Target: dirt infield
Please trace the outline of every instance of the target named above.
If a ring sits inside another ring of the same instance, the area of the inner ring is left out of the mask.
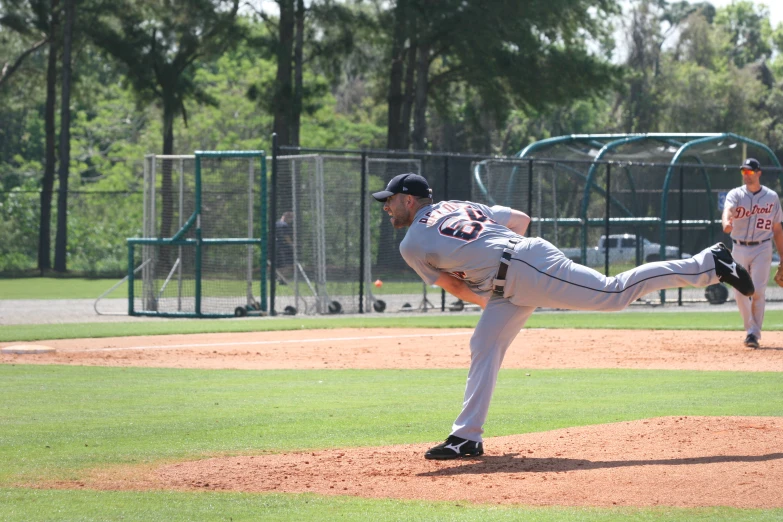
[[[218,369],[414,369],[468,368],[470,359],[468,341],[473,329],[383,329],[379,328],[287,331],[247,333],[179,335],[40,341],[35,343],[56,348],[55,353],[35,355],[0,354],[0,363],[65,364],[104,366],[137,366]],[[683,331],[524,329],[509,349],[503,364],[503,368],[612,368],[753,371],[783,371],[783,332],[765,332],[760,349],[752,350],[741,345],[745,335],[738,332]],[[0,343],[1,348],[19,343]]]
[[[484,457],[469,460],[437,462],[423,460],[422,453],[433,443],[401,446],[352,448],[324,451],[207,459],[168,465],[152,469],[128,468],[98,470],[78,482],[61,483],[57,486],[103,489],[154,489],[300,492],[371,497],[572,506],[730,506],[746,508],[783,507],[783,417],[667,417],[486,439]],[[68,340],[35,342],[56,348],[54,353],[29,355],[1,354],[0,363],[262,369],[415,368],[467,368],[469,361],[468,341],[471,330],[346,329],[332,330]],[[760,350],[743,347],[741,332],[712,332],[525,329],[509,350],[503,368],[616,368],[761,371],[783,372],[783,332],[766,332]]]

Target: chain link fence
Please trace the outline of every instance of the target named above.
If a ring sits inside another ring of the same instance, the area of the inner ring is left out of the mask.
[[[376,313],[460,309],[460,303],[437,288],[425,286],[398,253],[405,230],[394,230],[380,205],[369,194],[383,188],[394,175],[405,172],[421,173],[429,180],[435,200],[453,199],[511,206],[532,215],[529,234],[550,240],[571,258],[610,276],[645,262],[689,256],[718,241],[731,242],[720,226],[723,199],[728,191],[740,184],[739,158],[715,157],[725,163],[653,163],[632,159],[597,161],[574,157],[522,158],[474,155],[319,149],[297,149],[278,147],[272,156],[270,203],[256,202],[255,209],[267,213],[268,227],[256,218],[248,231],[248,204],[238,204],[225,194],[225,179],[206,179],[204,206],[214,217],[202,228],[209,237],[260,237],[264,246],[242,247],[229,257],[239,257],[243,247],[252,259],[261,259],[260,247],[268,250],[269,292],[257,298],[268,301],[277,313],[327,314],[342,313]],[[154,202],[145,201],[145,190],[109,192],[73,190],[68,193],[68,270],[86,275],[121,277],[127,272],[127,237],[161,237],[160,229],[152,230],[144,212],[155,214],[159,228],[164,217],[149,205],[164,206],[159,191]],[[41,196],[38,191],[0,191],[0,274],[29,273],[36,270]],[[194,165],[159,159],[158,172],[170,171],[175,194],[184,194],[184,201],[169,202],[171,230],[178,230],[194,209],[188,198]],[[706,300],[704,289],[675,289],[645,297],[640,301],[653,304]],[[765,167],[761,182],[781,194],[781,169]],[[767,300],[783,300],[783,290],[771,285],[767,293]],[[51,236],[53,249],[57,209],[54,203]],[[243,167],[231,167],[230,171],[248,179]],[[260,278],[261,268],[254,265],[252,277]]]
[[[647,262],[688,257],[719,241],[731,243],[719,224],[726,192],[740,184],[739,161],[729,164],[680,163],[676,165],[633,161],[497,157],[379,151],[345,151],[279,148],[280,155],[273,159],[276,206],[283,211],[293,211],[295,220],[293,281],[280,277],[272,289],[273,307],[312,313],[367,313],[439,310],[461,310],[463,305],[436,288],[424,285],[398,252],[405,230],[393,230],[381,206],[369,194],[383,188],[392,177],[403,172],[421,173],[429,180],[436,201],[454,199],[509,206],[529,213],[533,219],[528,234],[550,240],[570,258],[610,276]],[[652,304],[706,301],[704,289],[685,288],[649,294],[638,302]],[[768,168],[762,182],[780,193],[780,169]],[[775,286],[766,293],[769,300],[783,300],[783,291]]]

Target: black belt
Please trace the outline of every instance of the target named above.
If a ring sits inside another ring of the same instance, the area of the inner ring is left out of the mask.
[[[742,245],[743,246],[754,246],[770,241],[771,237],[761,241],[743,241],[732,239],[733,243]]]
[[[494,281],[493,282],[493,294],[502,297],[504,294],[506,276],[512,255],[514,251],[514,247],[522,240],[516,239],[510,239],[501,256],[499,267]]]

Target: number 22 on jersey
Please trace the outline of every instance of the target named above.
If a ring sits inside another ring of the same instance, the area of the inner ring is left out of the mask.
[[[755,227],[756,229],[767,230],[771,230],[772,226],[772,222],[770,219],[758,218],[757,219]]]

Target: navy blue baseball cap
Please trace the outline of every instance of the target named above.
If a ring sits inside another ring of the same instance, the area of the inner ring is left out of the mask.
[[[372,196],[378,201],[383,202],[392,195],[399,194],[411,195],[417,197],[425,197],[432,198],[432,191],[429,186],[427,180],[422,176],[412,173],[404,173],[396,176],[390,180],[385,190],[373,193]]]
[[[757,160],[753,158],[747,158],[743,163],[740,168],[743,169],[750,169],[755,171],[760,170],[761,170],[761,166],[758,160]]]

